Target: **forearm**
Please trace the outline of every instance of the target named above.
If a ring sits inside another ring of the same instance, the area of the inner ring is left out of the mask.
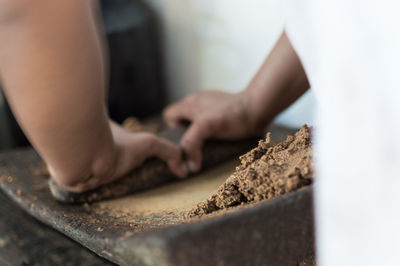
[[[285,32],[284,32],[279,39],[277,43],[257,73],[243,93],[246,103],[248,116],[255,128],[265,127],[275,116],[281,112],[308,90],[309,86],[308,80],[299,58],[293,48]]]
[[[7,98],[18,121],[31,142],[49,166],[53,178],[66,187],[79,186],[88,182],[92,185],[104,182],[103,178],[112,176],[117,155],[111,133],[105,105],[105,85],[103,52],[99,41],[93,16],[92,1],[72,0],[41,0],[33,5],[27,6],[17,17],[0,21],[0,73]],[[17,0],[24,5],[29,0]]]

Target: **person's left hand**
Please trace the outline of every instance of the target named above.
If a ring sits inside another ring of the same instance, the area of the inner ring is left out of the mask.
[[[172,143],[153,134],[144,132],[134,133],[128,131],[114,122],[110,122],[111,129],[115,143],[119,152],[115,176],[120,177],[142,164],[147,158],[156,157],[166,162],[171,172],[177,176],[182,178],[187,175],[187,170],[182,161],[182,154],[181,149]]]

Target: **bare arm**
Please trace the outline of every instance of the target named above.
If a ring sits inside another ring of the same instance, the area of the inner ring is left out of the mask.
[[[0,0],[0,72],[6,95],[19,123],[29,139],[48,165],[52,177],[62,186],[73,191],[81,191],[93,188],[119,177],[143,161],[145,156],[159,156],[166,160],[176,173],[183,174],[179,169],[180,154],[178,149],[171,144],[160,141],[153,136],[145,135],[136,151],[144,153],[132,156],[135,151],[131,144],[135,142],[136,137],[132,134],[128,136],[115,125],[110,126],[105,104],[105,70],[104,55],[98,34],[94,10],[95,1],[75,0]],[[168,156],[158,150],[158,143],[168,151]]]
[[[289,106],[309,89],[309,83],[305,72],[298,56],[292,46],[285,32],[284,32],[279,39],[272,51],[254,77],[244,92],[245,96],[248,118],[255,126],[264,128],[274,117]]]
[[[190,170],[195,171],[200,168],[202,157],[201,148],[205,140],[209,138],[232,139],[238,139],[261,133],[272,119],[302,95],[309,87],[308,81],[302,65],[287,36],[283,33],[273,49],[255,76],[245,90],[236,94],[231,94],[218,91],[203,91],[187,97],[181,101],[169,106],[164,112],[165,119],[170,126],[176,126],[183,120],[188,120],[192,122],[190,128],[183,138],[182,145],[188,155]]]

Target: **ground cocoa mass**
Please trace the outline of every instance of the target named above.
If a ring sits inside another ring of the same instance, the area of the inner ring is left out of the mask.
[[[268,133],[265,140],[261,140],[256,148],[240,157],[241,165],[237,167],[235,172],[218,188],[217,192],[213,194],[206,200],[200,203],[187,213],[189,217],[207,214],[215,211],[239,205],[243,203],[252,202],[258,202],[265,199],[269,199],[295,190],[310,184],[313,179],[313,168],[311,144],[311,135],[310,128],[304,124],[300,130],[293,135],[289,135],[285,140],[275,145],[271,145],[271,134]]]
[[[122,126],[127,130],[134,133],[138,132],[142,132],[157,133],[162,129],[162,124],[160,123],[150,123],[152,122],[143,123],[136,118],[134,117],[129,117],[123,121]]]

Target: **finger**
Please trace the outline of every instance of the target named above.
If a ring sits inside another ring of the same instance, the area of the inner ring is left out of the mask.
[[[205,140],[210,137],[213,133],[213,122],[206,120],[198,120],[193,123],[186,132],[182,138],[181,145],[187,157],[186,161],[189,169],[192,172],[196,172],[200,170],[202,162],[202,148]]]
[[[149,152],[149,157],[154,156],[166,162],[170,170],[177,176],[183,178],[188,175],[188,171],[187,166],[183,163],[182,156],[182,152],[180,148],[169,142],[163,139],[154,136],[152,140],[151,148],[149,149],[150,153]]]
[[[176,127],[180,126],[180,125],[183,120],[187,120],[191,121],[193,118],[193,107],[187,99],[186,97],[185,99],[169,106],[163,111],[163,117],[168,126],[172,127]]]

